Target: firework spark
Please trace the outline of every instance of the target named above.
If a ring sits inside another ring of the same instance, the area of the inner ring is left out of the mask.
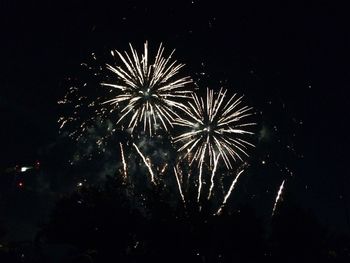
[[[238,179],[240,176],[244,171],[245,170],[241,170],[237,175],[235,179],[233,181],[227,193],[224,198],[224,200],[221,206],[216,213],[216,215],[219,215],[221,212],[226,203],[232,192],[233,191],[236,184],[238,180]]]
[[[207,89],[207,95],[205,99],[199,97],[195,94],[192,94],[192,100],[185,109],[186,117],[176,119],[175,124],[189,129],[189,130],[174,138],[174,142],[182,144],[178,151],[184,153],[182,159],[193,153],[191,163],[195,160],[200,166],[205,160],[209,156],[209,165],[212,170],[217,154],[220,154],[227,168],[232,169],[232,160],[235,161],[239,160],[243,161],[242,156],[248,156],[246,150],[248,145],[254,147],[251,143],[244,139],[244,135],[252,135],[253,133],[246,129],[256,124],[255,123],[242,121],[253,114],[250,107],[242,106],[242,97],[237,98],[236,94],[229,99],[225,101],[227,90],[220,89],[218,95],[214,97],[214,91]]]
[[[178,176],[177,169],[178,168],[174,167],[174,172],[178,186],[179,192],[181,196],[183,203],[185,203],[185,198],[183,194],[180,181]]]
[[[127,165],[125,159],[123,147],[122,143],[118,143],[120,144],[121,154],[122,161],[123,167],[124,177],[124,181],[127,177]]]
[[[198,191],[197,202],[201,201],[200,200],[201,191],[202,185],[202,176],[203,168],[203,164],[205,149],[207,146],[207,144],[204,145],[204,151],[203,149],[202,155],[203,155],[200,160],[199,176],[198,180],[199,182]]]
[[[209,200],[211,198],[213,187],[214,189],[214,179],[217,168],[218,162],[219,162],[220,154],[219,154],[216,159],[214,156],[214,167],[212,171],[211,179],[211,183],[208,196],[207,199]]]
[[[133,143],[133,145],[136,150],[140,156],[143,160],[144,163],[148,169],[151,177],[151,181],[153,184],[157,184],[155,182],[154,174],[151,167],[149,160],[144,156],[135,143]]]
[[[276,197],[274,205],[272,212],[272,216],[273,216],[277,207],[278,202],[281,197],[284,187],[285,180],[283,180],[279,188],[279,190]]]
[[[130,43],[130,49],[131,53],[124,52],[123,54],[117,51],[111,51],[113,57],[119,57],[122,63],[121,66],[107,64],[107,68],[116,75],[118,80],[114,83],[100,83],[104,86],[114,88],[110,91],[117,91],[117,95],[110,99],[105,101],[104,104],[113,104],[120,107],[121,114],[117,122],[118,123],[127,118],[127,116],[131,116],[127,126],[132,131],[142,122],[144,132],[148,131],[149,135],[153,134],[155,129],[159,126],[158,121],[165,130],[171,127],[174,119],[179,117],[175,110],[183,110],[187,107],[179,100],[184,99],[189,99],[193,90],[187,88],[187,85],[193,81],[188,77],[177,78],[179,71],[185,64],[178,64],[177,61],[171,61],[171,57],[174,51],[166,58],[163,57],[164,49],[161,43],[159,47],[154,62],[150,62],[148,56],[148,43],[144,43],[144,53],[140,56]],[[118,107],[114,107],[112,111],[116,110]]]
[[[164,174],[168,166],[168,163],[166,163],[163,167],[160,172],[160,174]]]

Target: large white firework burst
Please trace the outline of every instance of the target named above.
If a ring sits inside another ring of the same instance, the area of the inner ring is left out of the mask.
[[[256,123],[246,121],[248,117],[253,114],[251,107],[241,105],[243,96],[239,97],[235,94],[227,100],[227,91],[221,88],[216,96],[213,90],[207,89],[207,94],[206,98],[199,97],[195,94],[192,94],[192,99],[185,111],[185,116],[176,120],[175,124],[187,128],[183,133],[174,138],[174,142],[182,145],[178,150],[182,154],[182,158],[189,157],[191,165],[195,160],[201,167],[208,157],[210,166],[211,170],[219,157],[223,160],[227,168],[231,169],[235,161],[239,160],[243,161],[243,156],[248,156],[247,148],[254,145],[246,140],[245,136],[254,134],[248,129]]]
[[[189,99],[193,91],[186,85],[192,82],[191,77],[178,77],[179,70],[185,65],[171,60],[174,49],[166,59],[163,55],[164,49],[161,43],[156,54],[154,61],[149,60],[147,40],[144,45],[144,53],[140,56],[130,43],[130,53],[126,52],[123,54],[117,51],[110,52],[116,59],[115,65],[107,64],[107,68],[114,73],[117,79],[114,83],[102,83],[103,86],[112,87],[117,92],[112,94],[112,98],[103,103],[118,105],[112,110],[120,110],[120,115],[117,123],[125,122],[125,126],[133,132],[136,126],[143,125],[143,130],[152,135],[158,126],[162,126],[166,130],[173,125],[174,118],[178,118],[177,110],[186,108],[183,103],[183,99]],[[122,63],[118,65],[117,60]]]

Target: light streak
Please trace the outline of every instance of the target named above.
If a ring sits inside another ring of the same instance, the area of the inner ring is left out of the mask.
[[[270,216],[274,216],[275,211],[277,207],[278,202],[281,197],[284,187],[285,180],[283,180],[279,188],[279,190],[276,197],[272,212],[272,215]]]
[[[120,144],[121,153],[123,168],[124,176],[123,176],[124,178],[122,179],[126,180],[127,176],[127,164],[125,160],[124,152],[122,143],[120,141],[119,145]]]
[[[202,185],[202,177],[203,167],[204,157],[200,159],[199,177],[198,179],[199,183],[198,190],[197,202],[201,201],[200,200],[201,191]],[[202,155],[204,155],[206,147],[206,145],[205,145],[203,150]]]
[[[152,170],[151,166],[149,162],[142,153],[136,145],[134,142],[133,145],[136,150],[143,160],[144,163],[148,169],[149,172],[151,177],[151,182],[154,184],[156,184],[154,177],[154,174]]]
[[[179,181],[177,170],[175,166],[174,168],[174,172],[176,179],[179,191],[180,194],[182,199],[183,203],[185,203],[185,198],[182,191],[180,180]]]
[[[227,201],[231,194],[234,189],[235,185],[236,184],[238,179],[240,176],[244,171],[245,170],[241,170],[237,175],[235,179],[233,181],[229,189],[229,190],[224,198],[224,200],[221,206],[216,213],[216,215],[219,215],[221,212]]]
[[[208,198],[207,197],[208,201],[211,197],[213,188],[214,188],[214,179],[217,168],[218,163],[220,156],[220,155],[219,153],[216,159],[214,158],[215,159],[213,171],[212,169],[211,182],[211,183],[209,191]]]

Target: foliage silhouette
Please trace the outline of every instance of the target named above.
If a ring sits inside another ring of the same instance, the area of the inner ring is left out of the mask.
[[[132,187],[113,177],[109,177],[104,187],[85,186],[81,188],[71,195],[59,201],[52,214],[50,222],[44,227],[40,238],[45,245],[58,243],[69,244],[76,248],[76,252],[68,256],[70,262],[110,262],[111,260],[119,262],[139,262],[143,261],[158,262],[177,262],[181,261],[204,262],[294,262],[298,260],[306,260],[318,262],[340,262],[349,258],[344,247],[342,254],[338,252],[339,244],[330,250],[329,238],[325,229],[320,226],[311,213],[304,211],[297,206],[293,204],[293,198],[286,193],[283,200],[271,221],[271,232],[267,231],[266,223],[256,217],[254,210],[248,206],[240,206],[235,210],[223,209],[222,214],[216,217],[204,205],[200,211],[197,206],[185,206],[180,202],[174,202],[172,193],[166,187],[158,186],[153,188],[145,189],[141,194]]]

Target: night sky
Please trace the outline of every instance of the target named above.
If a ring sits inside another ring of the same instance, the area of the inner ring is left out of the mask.
[[[70,152],[58,145],[59,131],[57,122],[62,110],[56,102],[63,97],[69,87],[66,80],[79,78],[79,64],[88,60],[94,52],[102,61],[110,49],[126,50],[130,41],[139,51],[146,39],[154,49],[162,42],[168,51],[176,49],[175,58],[186,65],[185,72],[203,86],[218,88],[222,85],[231,91],[245,95],[246,101],[262,114],[260,128],[266,127],[269,135],[265,143],[259,143],[253,155],[254,162],[274,166],[279,165],[283,171],[279,174],[269,175],[270,168],[260,169],[261,175],[252,176],[246,183],[246,193],[242,198],[269,191],[270,195],[254,201],[255,205],[270,203],[283,179],[288,178],[287,190],[301,207],[312,212],[321,223],[337,233],[349,233],[350,197],[349,191],[348,142],[347,122],[349,118],[347,87],[350,83],[349,74],[349,32],[346,28],[346,11],[338,6],[318,3],[298,4],[293,1],[281,3],[243,1],[231,3],[227,2],[194,0],[156,3],[145,1],[114,1],[119,4],[94,4],[83,1],[73,1],[69,3],[23,4],[16,1],[0,1],[1,38],[0,87],[1,156],[0,160],[1,176],[5,177],[6,169],[19,165],[32,165],[38,159],[41,163],[40,176],[44,176],[46,189],[24,201],[18,195],[11,201],[6,196],[6,187],[1,187],[0,200],[0,218],[9,231],[10,239],[26,239],[32,234],[30,228],[34,222],[44,220],[56,196],[72,187],[62,183],[69,175],[65,174],[63,179],[58,176],[69,158]],[[16,230],[12,222],[18,222],[25,230]],[[286,168],[292,171],[292,176],[286,172]]]

